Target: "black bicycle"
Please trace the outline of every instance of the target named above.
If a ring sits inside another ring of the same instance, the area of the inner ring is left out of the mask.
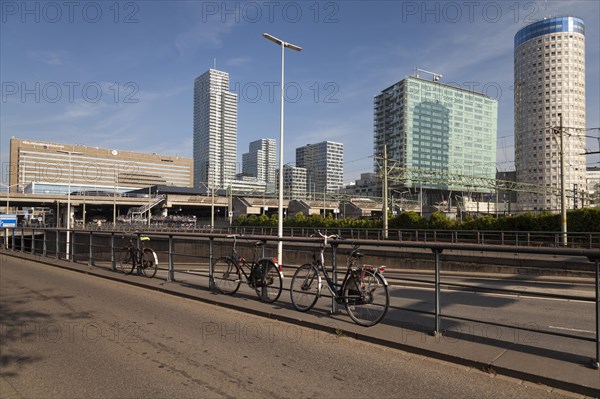
[[[282,290],[283,280],[281,268],[276,259],[264,258],[257,259],[257,249],[261,246],[265,244],[261,241],[255,242],[254,247],[253,259],[249,262],[244,258],[239,256],[236,249],[236,236],[228,236],[233,238],[234,242],[231,256],[224,256],[215,260],[212,267],[212,277],[215,289],[224,294],[231,295],[237,292],[241,284],[243,275],[246,283],[255,290],[260,300],[264,302],[271,303],[277,300],[281,294]],[[246,268],[250,270],[246,273]]]
[[[341,284],[337,284],[332,281],[325,266],[324,257],[324,250],[328,239],[342,239],[336,235],[326,236],[317,231],[318,236],[323,238],[318,255],[314,253],[312,263],[302,265],[297,269],[292,278],[290,291],[292,304],[297,310],[305,312],[313,308],[321,294],[322,281],[320,271],[324,276],[329,290],[337,304],[344,305],[352,320],[361,326],[372,326],[380,322],[386,314],[389,307],[389,299],[388,284],[383,274],[385,266],[378,267],[362,265],[363,254],[358,250],[360,246],[354,245],[348,257],[346,274]]]
[[[146,236],[141,236],[140,241],[142,244],[142,248],[138,248],[133,242],[133,240],[130,236],[128,246],[121,249],[119,256],[119,270],[128,275],[132,273],[137,268],[144,276],[151,278],[156,275],[158,265],[157,256],[154,250],[144,244],[151,239]]]

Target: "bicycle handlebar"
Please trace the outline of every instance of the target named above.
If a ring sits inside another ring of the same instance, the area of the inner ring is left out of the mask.
[[[322,238],[324,239],[324,243],[326,246],[328,238],[329,239],[340,240],[342,240],[344,239],[340,236],[336,234],[334,234],[327,236],[323,234],[319,231],[318,230],[314,233],[316,234]],[[315,234],[311,235],[314,236],[314,235]]]

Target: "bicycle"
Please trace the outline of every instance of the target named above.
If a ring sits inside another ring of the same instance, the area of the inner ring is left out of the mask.
[[[129,245],[121,249],[119,257],[119,269],[126,275],[130,275],[137,266],[139,272],[141,271],[146,277],[151,278],[156,275],[158,265],[157,256],[154,250],[149,247],[146,247],[145,243],[151,239],[146,236],[141,236],[140,239],[142,245],[141,249],[134,245],[132,238],[129,238]]]
[[[276,259],[262,258],[257,259],[256,255],[257,249],[261,246],[265,244],[261,241],[255,242],[254,247],[253,259],[249,262],[244,258],[239,256],[236,249],[236,236],[227,236],[234,239],[232,252],[230,256],[223,256],[216,259],[213,263],[212,272],[212,280],[215,288],[223,294],[232,295],[237,292],[241,284],[243,275],[246,283],[255,290],[260,300],[267,303],[275,302],[281,294],[282,290],[283,278],[281,268]],[[245,267],[250,269],[248,275],[245,270]]]
[[[324,276],[329,290],[337,304],[345,306],[347,313],[353,321],[362,326],[374,326],[383,319],[389,309],[389,299],[388,284],[383,274],[385,266],[374,267],[361,264],[363,255],[359,250],[359,245],[355,244],[347,259],[347,271],[341,284],[333,283],[325,266],[324,252],[328,239],[342,239],[336,235],[325,236],[319,232],[316,233],[325,240],[320,245],[319,255],[314,254],[312,263],[304,264],[297,269],[292,278],[290,292],[292,305],[299,311],[306,312],[313,308],[321,295],[322,281],[320,271]]]

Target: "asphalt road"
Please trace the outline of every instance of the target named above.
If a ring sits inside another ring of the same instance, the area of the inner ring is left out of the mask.
[[[60,269],[11,258],[3,258],[0,267],[0,323],[1,331],[0,396],[8,398],[82,398],[249,397],[325,397],[430,398],[467,397],[480,398],[517,397],[538,398],[561,397],[561,393],[512,379],[497,377],[475,370],[357,341],[346,337],[310,330],[287,324]]]
[[[568,334],[584,338],[591,339],[595,337],[595,305],[593,301],[595,294],[593,280],[564,277],[547,278],[536,276],[518,279],[513,276],[505,275],[481,274],[470,276],[452,274],[443,276],[440,298],[442,315],[462,317],[549,332]],[[433,274],[410,272],[404,273],[386,270],[385,275],[390,285],[390,303],[393,308],[432,313],[435,309],[433,284],[411,282],[405,278],[433,281]],[[431,331],[432,325],[429,317],[412,312],[410,317],[402,316],[397,319],[404,320],[410,319],[411,323],[403,322],[405,326],[411,325],[418,330]],[[582,341],[569,341],[571,352],[585,355],[593,353],[593,343]],[[474,328],[472,323],[446,320],[441,328],[467,333]],[[519,337],[505,335],[498,337],[511,340],[536,340],[538,333],[523,332]],[[563,295],[586,298],[581,300],[575,299],[547,298],[539,296],[544,294]],[[331,300],[322,298],[317,304],[317,308],[325,311],[330,308]],[[518,293],[479,291],[479,287],[516,290]],[[283,288],[289,289],[293,270],[287,270]],[[192,270],[204,276],[208,275],[208,267],[197,267]],[[386,317],[382,323],[392,323],[394,309]],[[279,301],[289,301],[289,292],[284,292]],[[445,285],[449,284],[463,284],[471,287],[460,288]],[[207,284],[207,277],[197,278],[199,284]],[[565,338],[556,338],[557,345],[565,342]],[[329,295],[323,281],[323,294]],[[340,274],[338,278],[342,280],[344,276]]]

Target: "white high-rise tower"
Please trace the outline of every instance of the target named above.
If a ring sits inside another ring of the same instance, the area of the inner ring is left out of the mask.
[[[529,25],[517,32],[514,39],[514,82],[515,164],[518,182],[532,184],[541,188],[548,187],[555,188],[554,193],[537,189],[518,193],[517,205],[520,211],[560,210],[561,196],[557,194],[561,184],[561,133],[564,141],[564,171],[565,187],[568,193],[566,209],[582,206],[581,192],[586,191],[585,126],[586,111],[585,94],[585,30],[583,21],[575,17],[557,17],[542,20]],[[563,128],[560,134],[561,116]]]
[[[194,181],[194,187],[205,185],[209,187],[224,187],[235,180],[236,174],[237,134],[237,94],[229,92],[229,73],[210,69],[194,80],[194,134],[193,139]]]

